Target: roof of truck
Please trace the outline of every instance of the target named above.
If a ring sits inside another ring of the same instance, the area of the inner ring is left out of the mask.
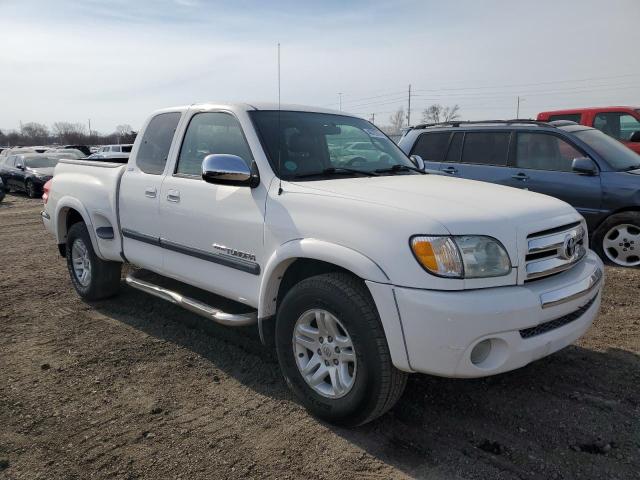
[[[343,115],[351,115],[345,112],[326,108],[293,104],[282,104],[279,106],[277,102],[248,102],[244,103],[238,102],[219,102],[209,101],[211,102],[193,103],[195,104],[162,109],[154,113],[177,111],[184,111],[190,108],[217,109],[223,109],[233,111],[252,111],[263,110],[276,111],[279,109],[283,111],[291,111],[312,112]]]

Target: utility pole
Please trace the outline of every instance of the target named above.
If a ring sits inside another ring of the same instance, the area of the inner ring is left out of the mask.
[[[89,137],[91,137],[91,120],[89,117],[88,121],[89,135]]]
[[[517,98],[517,102],[516,119],[520,118],[519,117],[520,101],[520,97],[518,94]]]
[[[411,105],[411,84],[409,84],[408,89],[408,101],[407,120],[407,126],[410,126]]]
[[[339,110],[342,111],[342,97],[343,93],[341,92],[338,93],[339,99]]]
[[[371,119],[371,123],[375,124],[375,113],[372,113]]]

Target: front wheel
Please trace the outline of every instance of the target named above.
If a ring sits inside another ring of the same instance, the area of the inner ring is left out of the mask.
[[[635,267],[640,266],[640,212],[624,212],[613,215],[603,222],[594,235],[594,247],[597,251],[603,260],[610,264],[625,267]]]
[[[354,426],[366,423],[382,415],[394,405],[400,397],[406,384],[407,374],[398,370],[392,365],[389,350],[379,317],[372,298],[362,281],[346,273],[328,273],[305,279],[292,288],[285,296],[279,309],[276,321],[276,346],[280,365],[286,381],[294,393],[311,413],[327,421],[344,426]]]
[[[75,289],[82,298],[93,301],[107,298],[116,294],[120,286],[121,268],[121,263],[102,260],[96,255],[86,225],[82,222],[72,224],[67,236],[66,256],[67,264],[71,279]]]

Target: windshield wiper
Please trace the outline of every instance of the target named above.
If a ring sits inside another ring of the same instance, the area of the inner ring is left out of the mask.
[[[325,176],[330,175],[352,173],[359,174],[371,177],[374,176],[379,176],[379,174],[375,172],[349,168],[341,167],[329,167],[319,172],[296,174],[291,177],[296,179],[308,177],[319,176]]]
[[[396,164],[391,167],[383,169],[376,169],[375,172],[380,173],[387,173],[389,172],[394,173],[408,170],[417,172],[423,174],[427,174],[427,172],[416,167],[400,164]]]

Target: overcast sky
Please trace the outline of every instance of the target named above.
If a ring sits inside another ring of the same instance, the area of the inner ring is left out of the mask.
[[[640,0],[436,1],[303,1],[111,0],[0,0],[0,129],[16,129],[21,122],[92,121],[92,127],[106,134],[125,122],[137,129],[150,111],[167,106],[210,100],[277,100],[276,42],[282,43],[282,101],[338,108],[338,92],[342,92],[343,110],[367,116],[375,112],[377,124],[386,124],[392,111],[406,104],[408,83],[413,87],[412,123],[420,120],[422,108],[431,103],[460,104],[463,119],[514,118],[518,94],[522,96],[520,117],[535,116],[540,110],[566,107],[617,104],[640,105]]]

